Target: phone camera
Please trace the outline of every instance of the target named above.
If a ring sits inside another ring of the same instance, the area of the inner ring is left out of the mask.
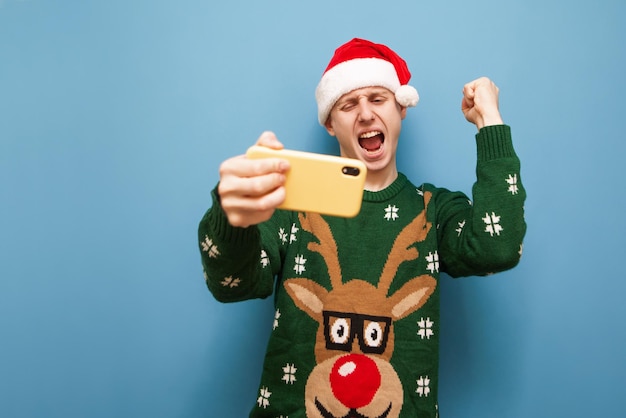
[[[342,172],[343,174],[351,176],[358,176],[360,172],[359,168],[358,167],[354,167],[347,166],[343,167]]]

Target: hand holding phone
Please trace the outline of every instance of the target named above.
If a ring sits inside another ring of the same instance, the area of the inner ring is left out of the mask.
[[[253,159],[258,158],[281,158],[289,161],[291,167],[286,175],[285,189],[286,193],[284,202],[278,208],[298,211],[313,212],[344,217],[354,217],[359,213],[361,205],[367,169],[364,163],[358,160],[340,157],[285,149],[278,150],[256,145],[248,149],[246,156]]]

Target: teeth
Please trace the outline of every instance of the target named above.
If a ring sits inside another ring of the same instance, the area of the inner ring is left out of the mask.
[[[364,138],[362,139],[374,137],[375,136],[381,134],[381,132],[377,131],[370,131],[372,132],[367,132],[360,135],[359,138]]]

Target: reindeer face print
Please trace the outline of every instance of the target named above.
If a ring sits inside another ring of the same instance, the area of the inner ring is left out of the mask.
[[[308,378],[306,385],[306,414],[310,418],[390,418],[399,416],[404,398],[402,384],[390,361],[394,350],[393,324],[423,306],[436,288],[436,280],[427,274],[410,279],[393,294],[388,296],[389,288],[402,262],[416,259],[419,254],[414,244],[424,240],[431,227],[424,211],[402,230],[395,240],[376,287],[366,280],[356,279],[343,282],[336,244],[329,227],[322,217],[316,214],[299,215],[302,228],[314,234],[320,242],[310,242],[307,248],[322,255],[328,268],[332,289],[328,290],[314,281],[306,278],[293,278],[285,281],[285,289],[298,307],[319,323],[315,344],[316,365]],[[425,193],[425,204],[429,204],[430,194]]]
[[[324,323],[324,334],[326,342],[326,348],[330,350],[339,350],[349,352],[353,352],[353,343],[357,337],[359,346],[361,352],[369,354],[384,354],[388,339],[391,322],[391,318],[374,316],[352,313],[348,313],[328,311],[323,311]]]

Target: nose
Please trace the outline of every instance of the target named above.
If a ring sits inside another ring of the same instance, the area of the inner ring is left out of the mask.
[[[364,121],[369,121],[373,119],[374,117],[374,113],[372,110],[371,105],[368,100],[360,100],[358,105],[359,109],[359,120]]]
[[[381,383],[381,375],[375,362],[370,358],[361,354],[348,354],[341,357],[334,363],[330,376],[330,382],[332,390],[335,396],[342,404],[351,409],[357,409],[370,404],[374,396],[380,387]]]

